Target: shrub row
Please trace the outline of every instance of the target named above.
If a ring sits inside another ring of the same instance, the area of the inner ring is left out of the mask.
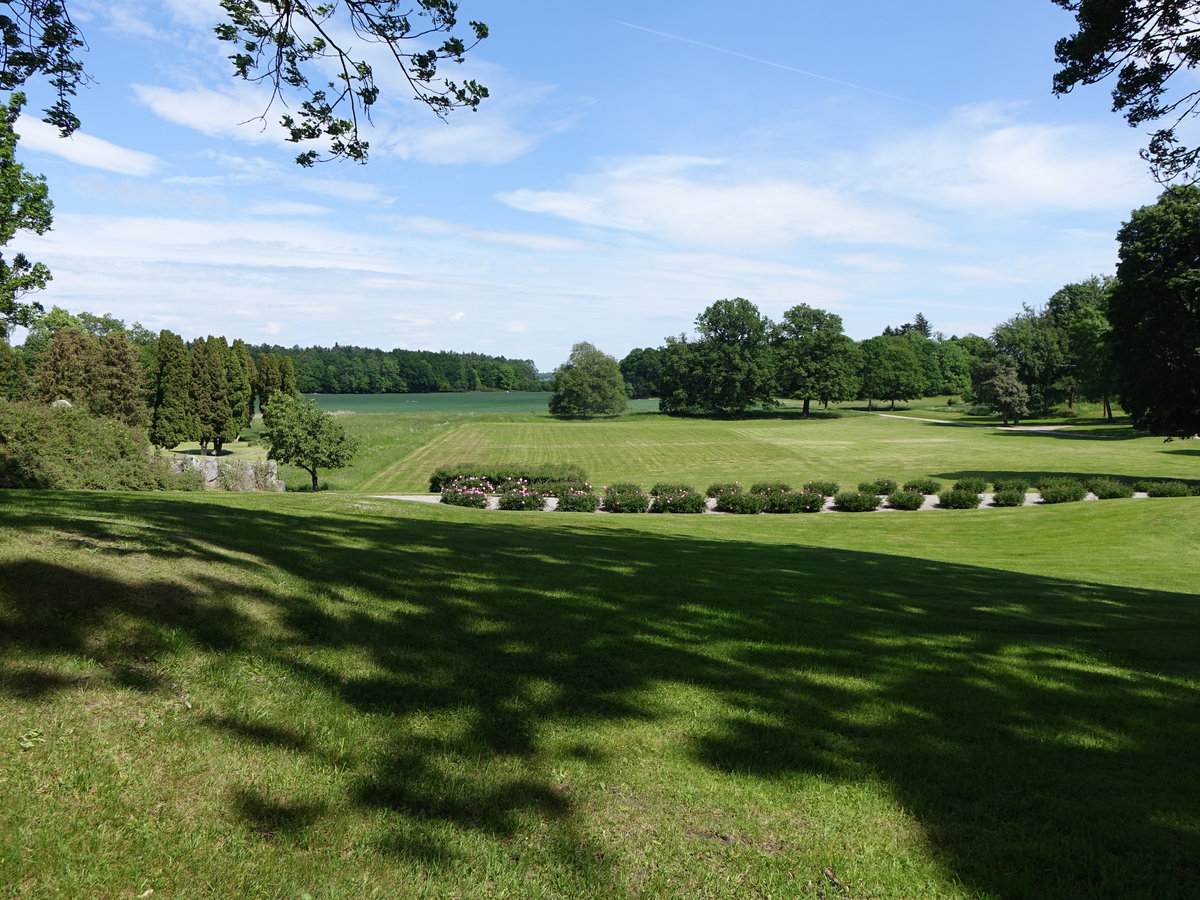
[[[586,475],[579,466],[571,464],[528,466],[485,465],[476,463],[465,463],[460,465],[440,467],[431,474],[429,492],[434,493],[441,492],[456,481],[466,478],[478,478],[497,486],[520,482],[544,488],[548,486],[555,487],[560,485],[573,487],[587,483]]]

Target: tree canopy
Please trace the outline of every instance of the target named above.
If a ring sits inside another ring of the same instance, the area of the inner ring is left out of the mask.
[[[1077,86],[1094,84],[1116,75],[1112,95],[1114,111],[1120,112],[1131,126],[1162,121],[1141,154],[1149,163],[1156,179],[1164,183],[1183,176],[1189,181],[1197,180],[1200,146],[1188,146],[1176,132],[1200,111],[1200,89],[1193,78],[1175,76],[1200,62],[1200,7],[1190,0],[1052,0],[1076,16],[1078,31],[1056,42],[1055,57],[1062,67],[1053,77],[1053,92],[1061,96]],[[1171,82],[1183,88],[1173,95],[1168,87]]]
[[[26,99],[22,93],[14,92],[2,110],[3,119],[0,123],[0,248],[6,247],[18,232],[45,233],[52,225],[52,207],[44,177],[29,173],[15,158],[18,136],[13,128]],[[12,326],[28,326],[43,307],[35,302],[22,302],[28,293],[44,288],[52,276],[43,263],[30,261],[22,252],[8,257],[0,251],[0,340],[4,340]],[[0,16],[0,35],[6,34],[3,25],[4,17]]]
[[[314,401],[305,402],[287,394],[277,394],[262,418],[266,428],[264,439],[268,447],[268,459],[298,466],[310,474],[313,492],[318,491],[318,470],[323,469],[337,469],[349,465],[359,446],[358,440],[349,436],[330,414],[318,408]]]
[[[321,159],[345,158],[365,163],[370,145],[360,134],[381,94],[365,48],[378,45],[403,74],[416,99],[441,117],[456,107],[476,108],[488,95],[487,88],[473,80],[458,82],[439,76],[439,64],[462,62],[466,53],[489,34],[485,23],[469,21],[466,40],[458,34],[458,2],[451,0],[219,0],[225,16],[214,28],[216,37],[229,45],[234,76],[270,87],[270,99],[262,117],[288,93],[300,97],[295,113],[284,114],[280,121],[290,142],[323,141],[326,150],[306,149],[295,158],[306,167]],[[56,99],[44,112],[46,121],[57,126],[65,138],[81,126],[71,106],[78,87],[88,80],[80,55],[87,48],[81,32],[70,17],[68,0],[10,0],[0,15],[0,89],[15,91],[32,79],[45,78]]]
[[[555,391],[549,401],[549,411],[552,415],[565,417],[615,415],[625,410],[628,399],[628,392],[617,360],[589,343],[582,342],[574,345],[568,360],[556,369],[554,376]]]
[[[1200,433],[1200,185],[1183,185],[1166,190],[1155,204],[1136,209],[1118,235],[1120,244],[1117,280],[1109,293],[1110,344],[1119,398],[1136,426],[1165,436],[1190,437]]]

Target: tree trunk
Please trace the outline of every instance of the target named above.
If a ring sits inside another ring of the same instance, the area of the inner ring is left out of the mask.
[[[214,455],[219,456],[223,447],[223,440],[219,438],[213,440],[214,450]]]
[[[890,410],[894,412],[895,406],[895,398],[892,398],[891,401]]]
[[[803,416],[808,418],[810,411],[810,398],[805,397],[803,403]]]
[[[312,492],[316,493],[318,490],[318,482],[317,471],[314,467],[314,469],[308,470],[310,474],[311,478],[312,488]]]
[[[1111,422],[1115,421],[1109,396],[1106,393],[1103,397],[1103,410],[1107,421]]]

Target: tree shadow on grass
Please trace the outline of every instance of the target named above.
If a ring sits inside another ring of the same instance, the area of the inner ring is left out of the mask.
[[[5,529],[53,534],[69,518],[73,536],[50,560],[23,560],[0,566],[0,652],[67,651],[95,658],[117,680],[181,635],[213,653],[251,653],[280,665],[351,712],[392,721],[386,746],[362,766],[345,802],[389,814],[392,827],[379,849],[436,865],[455,863],[446,827],[505,838],[541,828],[559,863],[592,889],[620,890],[621,879],[581,821],[583,811],[549,773],[555,757],[541,737],[547,728],[656,721],[644,693],[660,685],[687,685],[714,698],[706,729],[686,747],[699,765],[732,778],[784,779],[808,773],[834,782],[881,779],[925,830],[932,850],[969,892],[999,896],[1194,897],[1200,875],[1200,696],[1200,604],[1195,596],[1099,585],[882,554],[620,532],[565,518],[556,528],[528,528],[496,519],[464,522],[239,509],[195,499],[51,494],[11,512]],[[230,808],[252,830],[296,836],[322,817],[324,809],[243,792]],[[217,710],[205,721],[234,740],[319,756],[308,737],[279,723],[250,725]],[[246,570],[256,586],[214,576],[182,583],[164,574],[183,557]],[[46,696],[65,687],[51,673],[17,674],[0,681],[0,694]],[[87,553],[142,562],[145,575],[97,574]],[[454,714],[457,728],[431,735],[405,723]],[[369,670],[346,672],[329,661],[340,651],[371,660]],[[271,611],[274,627],[229,598],[236,591]]]

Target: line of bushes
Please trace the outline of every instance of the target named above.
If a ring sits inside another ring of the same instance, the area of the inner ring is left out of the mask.
[[[550,464],[535,466],[501,465],[486,465],[475,463],[465,463],[459,465],[439,467],[430,477],[429,493],[440,493],[455,482],[471,478],[484,480],[497,487],[510,483],[522,482],[534,486],[550,495],[556,495],[557,490],[575,487],[587,483],[587,477],[580,466],[572,464]]]

